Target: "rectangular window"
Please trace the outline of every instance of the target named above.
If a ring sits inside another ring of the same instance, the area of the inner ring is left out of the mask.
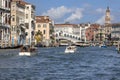
[[[26,19],[28,19],[28,14],[26,14]]]
[[[44,30],[43,34],[46,34],[46,30]]]
[[[11,8],[11,2],[9,2],[9,8]]]
[[[2,16],[2,12],[0,12],[0,16]]]
[[[25,24],[26,29],[29,29],[29,25],[30,24],[26,23]]]
[[[7,1],[5,1],[5,8],[7,8]]]
[[[6,25],[8,21],[7,16],[6,14],[5,19],[5,20]]]
[[[11,18],[9,17],[8,23],[10,24],[11,22]]]
[[[28,5],[26,8],[29,9]]]
[[[38,28],[41,27],[40,23],[39,25],[38,23]]]
[[[43,24],[43,27],[46,28],[48,26],[45,24]]]
[[[15,18],[13,16],[12,21],[15,21]]]

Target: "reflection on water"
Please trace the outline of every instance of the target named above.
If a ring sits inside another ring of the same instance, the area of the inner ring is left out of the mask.
[[[94,47],[78,48],[78,52],[75,54],[66,54],[64,53],[65,47],[59,47],[57,48],[39,48],[39,51],[37,56],[27,57],[22,57],[18,56],[18,54],[19,50],[0,50],[0,80],[41,80],[119,80],[120,78],[120,54],[117,54],[114,47],[104,48]],[[8,55],[3,55],[6,54]]]

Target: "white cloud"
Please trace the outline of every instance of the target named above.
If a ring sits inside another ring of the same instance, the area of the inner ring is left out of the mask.
[[[59,22],[60,21],[60,22],[62,21],[63,22],[64,21],[64,22],[75,22],[76,20],[80,20],[83,17],[83,14],[82,13],[84,9],[81,8],[68,8],[64,6],[61,6],[56,8],[51,8],[50,10],[47,11],[48,11],[43,13],[42,15],[47,15],[47,16],[50,16],[54,20]],[[65,19],[67,16],[69,16],[67,19]],[[63,19],[64,19],[64,20]],[[60,20],[61,20],[61,21]]]
[[[84,2],[83,7],[88,8],[92,7],[91,6],[89,3],[85,3]]]
[[[46,15],[51,17],[53,19],[58,19],[62,17],[66,14],[71,12],[71,9],[69,9],[64,6],[59,6],[61,7],[53,8],[52,8],[46,12],[41,15]]]
[[[99,8],[95,10],[97,11],[95,12],[101,13],[105,13],[105,9]]]
[[[96,23],[103,24],[105,23],[105,15],[103,16],[96,21]],[[112,14],[111,16],[111,21],[113,21],[114,20],[114,16]]]
[[[81,19],[83,17],[83,13],[82,15],[83,9],[82,8],[79,8],[75,9],[72,13],[65,21],[66,22],[74,22]]]
[[[115,16],[111,15],[111,21],[114,21],[115,20]]]
[[[105,22],[105,15],[103,16],[96,21],[96,23],[100,24],[104,24]]]

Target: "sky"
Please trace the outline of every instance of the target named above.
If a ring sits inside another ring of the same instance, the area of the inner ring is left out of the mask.
[[[120,21],[120,0],[24,0],[27,2],[32,4],[36,6],[36,15],[39,16],[50,16],[51,19],[54,20],[55,23],[64,23],[66,22],[78,24],[81,23],[86,23],[90,22],[91,23],[95,23],[104,24],[105,12],[107,7],[109,6],[111,13],[111,22],[114,23],[119,23]]]

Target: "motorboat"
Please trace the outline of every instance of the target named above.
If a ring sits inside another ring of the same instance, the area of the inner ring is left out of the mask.
[[[102,44],[98,47],[102,48],[106,48],[108,47],[104,44]]]
[[[66,46],[65,53],[75,53],[77,49],[76,46],[68,46],[67,48]]]
[[[32,56],[37,54],[37,48],[36,47],[32,47],[29,45],[24,45],[26,46],[22,46],[20,49],[19,56]]]
[[[116,47],[117,52],[120,53],[120,42],[118,42],[118,45]]]

